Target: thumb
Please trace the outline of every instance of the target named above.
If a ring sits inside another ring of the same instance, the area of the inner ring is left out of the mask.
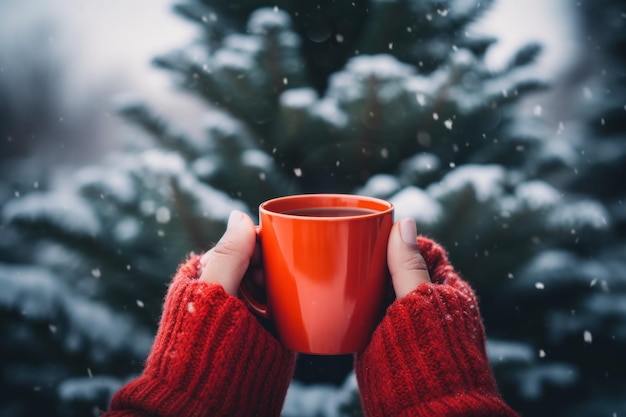
[[[226,231],[216,245],[201,258],[200,262],[203,267],[200,280],[218,283],[222,285],[227,293],[236,296],[242,279],[247,269],[256,244],[256,231],[252,221],[245,213],[238,211],[232,211],[229,217]]]
[[[431,282],[427,266],[424,259],[420,253],[417,243],[417,229],[414,219],[406,218],[395,223],[392,229],[389,239],[387,253],[387,261],[392,280],[393,287],[397,298],[404,297],[416,288],[419,284]]]

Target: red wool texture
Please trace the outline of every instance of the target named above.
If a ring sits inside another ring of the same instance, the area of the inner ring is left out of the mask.
[[[278,417],[293,373],[296,355],[285,348],[260,325],[241,300],[227,294],[220,285],[199,281],[199,257],[192,257],[179,268],[167,294],[160,326],[142,375],[121,388],[115,395],[104,417],[158,416],[165,417],[202,416],[245,416]],[[485,333],[474,292],[452,268],[442,247],[428,239],[420,237],[418,243],[430,273],[433,284],[422,284],[407,296],[394,302],[388,309],[365,350],[355,355],[355,367],[363,408],[367,417],[441,416],[452,417],[517,417],[501,398],[486,356]]]
[[[502,400],[487,359],[485,333],[475,294],[468,284],[462,280],[450,264],[443,248],[431,240],[419,237],[418,245],[428,267],[432,283],[422,284],[414,291],[405,297],[394,302],[388,309],[384,318],[375,331],[367,348],[356,355],[355,368],[365,414],[369,417],[428,416],[465,417],[501,417],[518,416]]]
[[[295,364],[295,354],[285,348],[260,325],[241,300],[227,294],[219,284],[211,284],[198,280],[199,270],[198,257],[194,257],[180,267],[168,291],[159,329],[142,375],[121,388],[113,397],[107,417],[138,416],[184,417],[193,416],[279,416]]]

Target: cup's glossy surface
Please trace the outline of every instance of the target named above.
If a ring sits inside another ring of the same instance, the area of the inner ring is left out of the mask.
[[[359,351],[365,347],[376,325],[383,305],[387,278],[386,254],[388,238],[393,222],[393,206],[387,201],[362,196],[335,194],[314,194],[283,197],[267,201],[260,206],[260,233],[267,295],[267,313],[275,324],[280,338],[285,346],[298,352],[318,354],[341,354]]]

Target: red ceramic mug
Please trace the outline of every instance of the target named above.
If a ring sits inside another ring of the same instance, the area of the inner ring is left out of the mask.
[[[263,303],[254,298],[244,283],[239,294],[254,312],[273,321],[281,342],[288,348],[298,352],[313,354],[345,354],[363,350],[367,344],[384,307],[388,276],[386,259],[388,238],[393,224],[393,205],[387,201],[363,196],[338,194],[311,194],[282,197],[263,202],[259,207],[260,221],[258,232],[261,247],[267,302]]]

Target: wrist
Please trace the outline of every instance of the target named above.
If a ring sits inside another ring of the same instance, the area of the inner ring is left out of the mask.
[[[355,367],[364,409],[372,416],[402,415],[409,410],[416,412],[420,409],[426,416],[437,406],[456,407],[455,399],[466,395],[480,399],[471,407],[483,407],[479,402],[491,403],[493,399],[502,404],[485,351],[485,336],[476,298],[470,287],[455,274],[444,277],[446,284],[422,284],[406,296],[395,301],[388,309],[385,316],[374,333],[368,347],[356,356]]]
[[[140,401],[146,407],[146,398],[150,398],[149,411],[161,415],[192,415],[194,410],[205,413],[209,410],[217,415],[230,415],[245,416],[260,412],[264,415],[279,415],[295,363],[295,354],[285,348],[260,325],[240,300],[226,293],[221,285],[197,280],[198,258],[192,258],[180,268],[169,289],[166,298],[161,323],[142,376],[123,389],[117,401]],[[247,409],[252,404],[255,410]]]

